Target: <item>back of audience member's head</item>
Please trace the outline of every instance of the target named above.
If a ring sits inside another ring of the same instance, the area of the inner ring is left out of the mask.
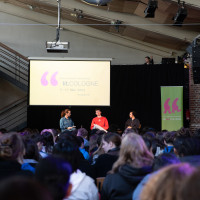
[[[88,138],[88,131],[84,128],[80,128],[79,130],[78,128],[77,136],[80,136],[86,139]]]
[[[23,156],[25,152],[25,149],[23,141],[21,137],[18,133],[13,132],[5,134],[1,137],[0,138],[0,156],[2,159],[11,160],[15,160],[22,164],[23,160]]]
[[[105,134],[102,139],[104,139],[102,140],[108,143],[112,142],[116,147],[120,147],[121,143],[121,136],[120,138],[119,134],[115,133],[109,133],[109,132]]]
[[[127,134],[131,133],[138,134],[138,130],[137,130],[133,128],[126,128],[123,133],[122,135],[123,139]]]
[[[98,146],[97,141],[100,136],[96,134],[92,135],[91,136],[89,142],[90,143],[89,148],[89,152],[92,153],[98,149]]]
[[[147,166],[152,166],[153,162],[153,155],[148,149],[144,141],[141,136],[133,133],[130,133],[126,135],[122,140],[120,151],[120,154],[118,159],[114,164],[111,173],[114,173],[118,171],[121,166],[127,164],[133,166],[131,167],[140,168]]]
[[[164,153],[162,154],[161,154],[158,156],[154,158],[153,167],[153,171],[156,171],[164,167],[172,164],[176,164],[180,163],[179,157],[178,159],[175,154],[171,153]]]
[[[158,148],[163,149],[164,149],[165,145],[163,142],[155,138],[151,141],[152,143],[152,145],[151,150],[154,155],[155,155]]]
[[[71,136],[67,137],[66,135],[66,138],[58,141],[58,143],[54,146],[53,150],[53,154],[56,155],[63,157],[65,160],[71,164],[73,172],[74,172],[78,169],[80,161],[81,155],[81,153],[80,153],[77,141],[77,139],[75,140],[74,136]]]
[[[177,137],[191,137],[192,135],[192,133],[189,128],[184,128],[184,127],[180,129],[176,132]]]
[[[200,169],[198,169],[198,170],[194,172],[191,176],[187,177],[183,182],[180,188],[179,195],[179,196],[178,200],[190,200],[188,199],[195,200],[199,200],[200,198]]]
[[[175,153],[179,155],[180,157],[187,156],[196,155],[200,154],[200,140],[197,138],[193,138],[177,137],[174,141],[174,145]]]
[[[42,132],[42,134],[41,134],[43,138],[43,146],[45,146],[45,151],[48,153],[52,153],[52,149],[54,145],[54,138],[51,132],[47,131],[46,132]]]
[[[39,153],[37,143],[32,140],[28,139],[26,140],[25,138],[24,142],[25,148],[25,152],[24,159],[33,159],[37,161],[39,160]]]
[[[140,200],[176,200],[178,197],[178,191],[184,179],[189,176],[193,173],[195,169],[188,164],[186,163],[181,163],[177,164],[176,164],[165,167],[151,177],[146,184],[143,189],[141,193]]]
[[[72,170],[70,164],[62,158],[58,157],[54,157],[50,156],[52,157],[47,157],[41,160],[37,165],[35,174],[36,178],[49,192],[53,198],[53,200],[63,200],[63,198],[69,195],[70,195],[71,188],[71,184],[69,182],[70,176],[72,172]]]
[[[173,145],[174,140],[176,136],[176,132],[166,132],[164,135],[164,141],[168,144],[172,144]]]
[[[21,177],[13,177],[6,179],[2,182],[0,182],[0,199],[5,200],[53,200],[53,199],[47,190],[34,180],[26,178],[19,176]]]
[[[84,140],[81,136],[77,136],[78,146],[80,147],[84,146]]]

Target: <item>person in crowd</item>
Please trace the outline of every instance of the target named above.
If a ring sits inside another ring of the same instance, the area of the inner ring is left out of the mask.
[[[155,174],[162,168],[169,165],[174,164],[180,163],[180,161],[176,156],[175,154],[169,153],[164,153],[154,158],[153,167],[153,173],[146,175],[143,179],[138,185],[134,191],[133,194],[132,200],[140,200],[140,197],[142,190],[151,177]]]
[[[150,57],[148,56],[145,57],[145,61],[144,65],[153,65],[154,63],[153,56]]]
[[[23,139],[25,148],[25,153],[22,166],[22,169],[26,170],[30,170],[33,173],[35,173],[35,168],[39,160],[40,155],[39,153],[37,144],[32,140],[28,138],[25,138]]]
[[[200,194],[200,169],[199,169],[194,172],[188,177],[184,180],[180,187],[179,193],[178,195],[178,199],[176,200],[190,200],[188,199],[195,200],[199,200]]]
[[[42,131],[41,137],[42,135],[42,149],[40,153],[41,156],[45,157],[52,153],[53,147],[55,143],[54,142],[54,138],[51,132],[47,131],[43,132]]]
[[[1,128],[0,131],[0,136],[8,132],[7,131],[7,130],[3,128]]]
[[[187,162],[191,164],[193,166],[200,166],[200,139],[195,137],[177,137],[174,141],[173,146],[174,144],[174,153],[180,158],[181,162]]]
[[[102,143],[102,149],[106,152],[98,157],[94,166],[96,177],[105,177],[107,173],[107,172],[111,170],[114,162],[118,159],[120,149],[121,141],[121,137],[116,133],[107,133],[103,136]]]
[[[70,115],[71,117],[71,110],[69,109],[65,109],[65,110],[61,112],[60,126],[61,132],[66,131],[64,130],[73,131],[75,128],[74,123],[71,118]]]
[[[102,147],[103,143],[102,144],[103,135],[99,135],[97,141],[97,146],[98,146],[97,150],[93,152],[90,158],[90,162],[92,166],[93,165],[97,162],[96,161],[100,155],[104,154],[105,153]]]
[[[166,200],[170,199],[177,200],[178,198],[178,192],[182,182],[183,182],[185,178],[191,175],[195,170],[195,169],[188,164],[186,163],[178,163],[180,164],[176,164],[168,166],[162,169],[157,173],[152,176],[146,184],[143,189],[140,196],[140,200]]]
[[[85,150],[84,145],[84,139],[82,137],[78,136],[77,137],[79,144],[79,149],[80,151],[83,155],[86,160],[89,160],[90,157],[88,152]]]
[[[1,182],[0,183],[0,199],[3,200],[53,200],[53,199],[47,190],[43,187],[35,180],[28,178],[24,177],[14,176],[15,177],[10,177],[7,179]]]
[[[165,133],[164,137],[164,141],[165,145],[166,145],[164,149],[164,153],[174,153],[174,148],[173,143],[176,136],[176,132],[168,132],[166,133]]]
[[[20,134],[13,132],[9,132],[11,133],[7,133],[0,137],[0,181],[3,179],[8,177],[11,176],[20,174],[25,175],[29,175],[29,173],[25,173],[25,171],[22,171],[21,167],[23,163],[23,157],[25,153],[25,149],[23,141],[21,135],[18,135]]]
[[[72,165],[72,172],[73,172],[70,177],[70,183],[72,184],[72,188],[70,196],[65,199],[70,200],[98,200],[99,197],[97,188],[95,185],[94,180],[81,171],[79,167],[81,161],[80,157],[81,153],[80,152],[77,144],[72,135],[68,135],[66,139],[62,138],[57,143],[54,147],[53,154],[56,155],[61,156]]]
[[[84,128],[80,128],[79,130],[78,128],[77,136],[79,136],[83,138],[84,140],[84,147],[89,150],[89,146],[88,135],[88,131]]]
[[[97,125],[101,127],[106,130],[108,130],[109,126],[107,118],[102,116],[101,113],[101,111],[98,107],[95,111],[95,112],[97,116],[98,117],[93,118],[91,125],[91,131],[95,126],[96,125]]]
[[[72,186],[69,182],[72,171],[72,169],[69,163],[63,159],[59,157],[56,157],[50,156],[41,160],[37,165],[35,174],[36,178],[49,192],[54,200],[62,200],[70,195],[72,187]]]
[[[128,133],[123,139],[121,145],[119,157],[117,161],[114,164],[110,173],[106,177],[103,184],[102,193],[102,200],[119,199],[128,200],[132,200],[132,194],[134,190],[139,183],[144,177],[146,175],[152,171],[153,157],[153,153],[149,152],[141,136],[133,133]]]
[[[139,129],[140,127],[140,121],[136,118],[135,117],[136,114],[135,111],[130,111],[129,116],[130,118],[126,121],[125,126],[125,130],[127,128],[131,128],[136,129],[134,128]]]

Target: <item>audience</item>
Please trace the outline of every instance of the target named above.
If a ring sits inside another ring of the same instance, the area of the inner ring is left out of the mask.
[[[132,194],[134,190],[139,183],[144,177],[146,175],[152,171],[153,157],[153,153],[149,152],[141,136],[133,133],[129,133],[123,138],[121,146],[120,153],[118,160],[114,164],[110,173],[106,177],[103,184],[102,193],[102,200],[117,199],[121,199],[125,200],[128,199],[132,199]]]
[[[107,133],[103,136],[102,143],[102,149],[103,149],[105,153],[100,155],[97,159],[95,165],[94,163],[95,173],[96,177],[105,177],[107,173],[107,172],[111,170],[114,162],[118,159],[121,142],[121,138],[118,134],[114,133]]]
[[[47,190],[43,187],[36,181],[35,180],[17,176],[15,178],[15,176],[7,179],[2,182],[0,182],[0,199],[3,200],[53,200],[53,199]]]
[[[98,193],[97,187],[95,185],[94,180],[81,171],[79,167],[80,163],[80,153],[78,145],[73,138],[76,136],[70,136],[72,137],[68,137],[60,139],[56,145],[55,145],[53,150],[53,154],[61,156],[68,162],[71,164],[72,168],[72,172],[73,172],[70,177],[70,183],[72,184],[72,188],[70,196],[65,199],[70,200],[78,200],[76,199],[83,200],[96,200],[99,198]]]
[[[193,132],[187,128],[181,128],[180,130],[171,132],[165,130],[158,132],[152,128],[147,127],[140,130],[130,129],[126,129],[122,136],[116,133],[101,131],[97,130],[90,133],[90,139],[88,142],[88,131],[84,128],[76,129],[72,131],[67,130],[61,133],[55,129],[45,129],[40,132],[36,129],[25,128],[21,133],[13,132],[7,133],[6,129],[0,129],[0,199],[9,200],[13,199],[18,200],[40,200],[44,199],[49,200],[95,200],[100,199],[104,200],[109,199],[118,200],[162,200],[173,200],[199,199],[199,185],[200,171],[198,168],[200,164],[200,129]],[[104,180],[102,189],[95,185],[95,179],[102,177]],[[118,130],[116,124],[111,130]]]
[[[37,166],[35,175],[37,180],[48,190],[54,200],[62,200],[70,195],[72,186],[69,182],[70,176],[72,172],[72,169],[68,162],[58,157],[54,157],[50,156],[52,157],[47,157],[40,161]]]
[[[2,181],[2,179],[15,175],[20,175],[18,174],[24,175],[26,174],[24,170],[24,173],[21,168],[22,168],[23,161],[23,157],[25,153],[25,149],[23,141],[20,135],[14,132],[10,132],[12,133],[7,133],[0,137],[0,181]]]
[[[181,185],[185,178],[191,175],[195,170],[195,169],[188,164],[184,163],[180,163],[182,164],[176,164],[169,166],[166,167],[162,169],[157,173],[152,176],[144,187],[142,191],[140,196],[140,200],[177,200],[178,198],[178,191]]]

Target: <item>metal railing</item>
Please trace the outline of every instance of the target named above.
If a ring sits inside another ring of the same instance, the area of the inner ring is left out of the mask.
[[[11,78],[26,86],[28,86],[28,82],[29,64],[29,60],[25,57],[12,49],[1,43],[0,44],[0,71]]]
[[[1,43],[0,44],[0,76],[1,76],[16,85],[27,90],[28,84],[29,62],[29,60],[25,57],[14,50]],[[0,128],[4,128],[8,130],[9,131],[14,130],[18,130],[22,128],[21,125],[26,125],[27,121],[27,95],[22,98],[15,101],[8,105],[7,105],[1,109],[0,110]]]

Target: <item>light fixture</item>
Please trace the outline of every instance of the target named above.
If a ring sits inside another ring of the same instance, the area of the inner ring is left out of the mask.
[[[180,0],[178,0],[178,3],[179,7],[177,12],[174,18],[173,17],[174,23],[174,25],[177,26],[182,26],[183,22],[187,16],[187,10],[185,6],[185,2],[183,1],[184,2],[180,2]]]
[[[149,0],[147,6],[148,7],[144,10],[145,16],[145,18],[154,18],[155,16],[155,12],[158,7],[158,1],[156,0]]]
[[[107,3],[111,2],[113,0],[81,0],[81,1],[90,5],[101,6],[107,6]]]

